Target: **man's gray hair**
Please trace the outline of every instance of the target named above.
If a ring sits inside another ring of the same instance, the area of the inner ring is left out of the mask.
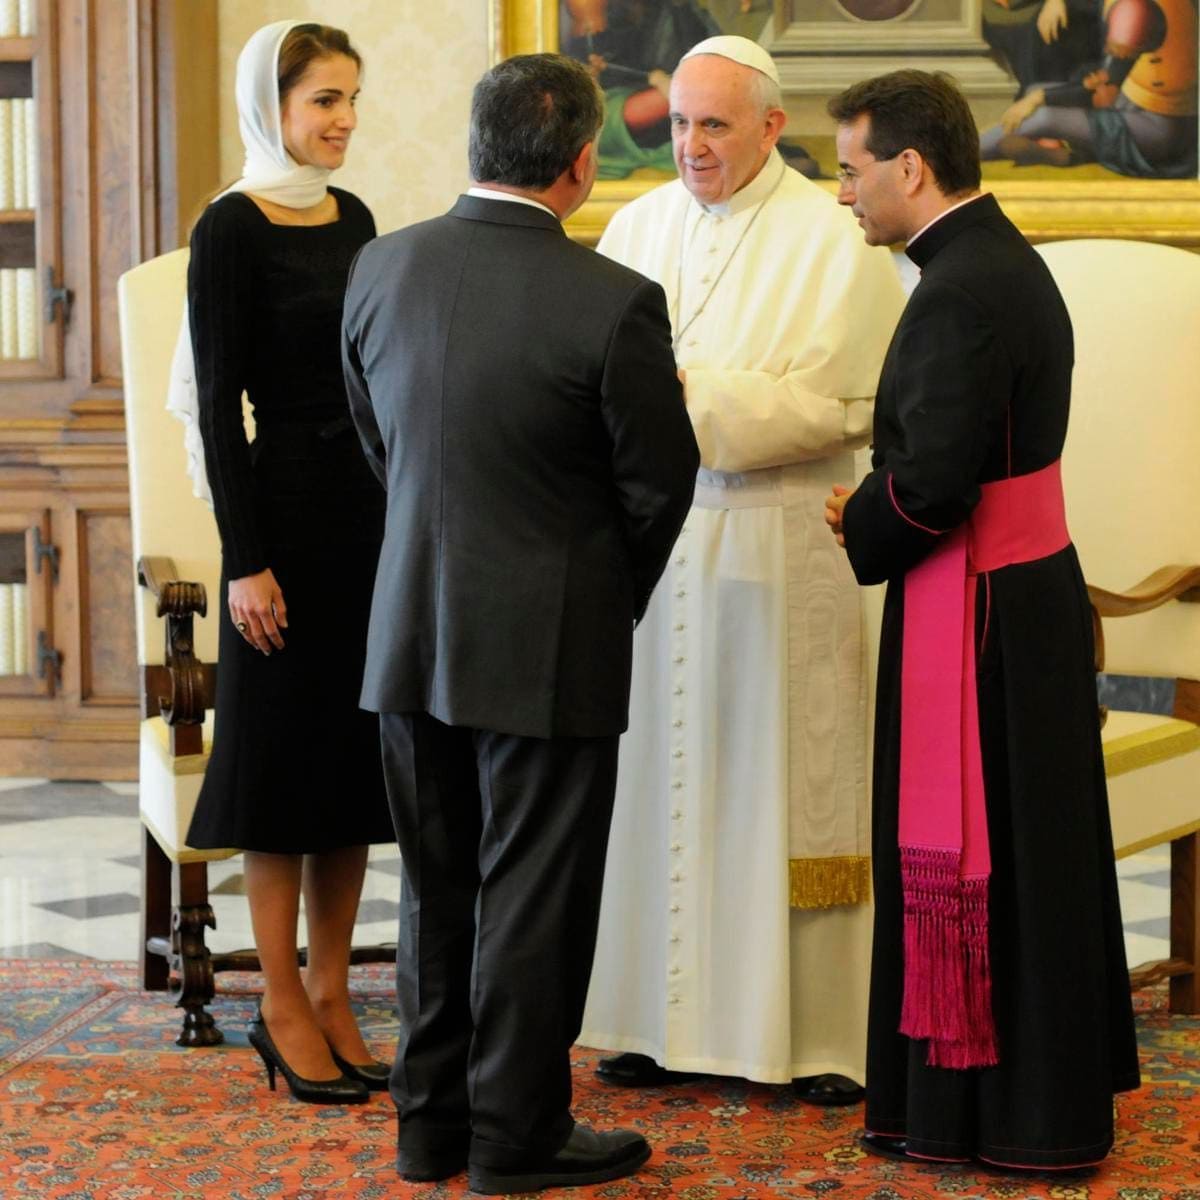
[[[603,121],[603,98],[594,79],[580,62],[560,54],[543,53],[515,56],[496,65],[481,78],[473,92],[469,145],[469,162],[472,179],[480,183],[492,183],[533,190],[547,189],[574,161],[585,144],[597,137]]]
[[[783,109],[782,89],[778,83],[762,72],[750,67],[753,73],[753,93],[763,115],[772,109]]]

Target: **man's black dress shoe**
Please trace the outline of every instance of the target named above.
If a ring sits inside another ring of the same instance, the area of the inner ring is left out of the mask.
[[[824,1106],[836,1106],[856,1104],[865,1098],[865,1089],[846,1076],[833,1073],[825,1073],[813,1076],[793,1078],[792,1083],[793,1089],[798,1098],[805,1103]]]
[[[459,1174],[467,1168],[466,1150],[419,1154],[401,1151],[397,1158],[397,1170],[404,1181],[413,1183],[442,1181]]]
[[[908,1160],[906,1138],[902,1136],[881,1134],[870,1132],[863,1132],[860,1136],[860,1141],[866,1150],[877,1155],[893,1159]]]
[[[619,1086],[636,1087],[660,1086],[687,1083],[703,1078],[702,1074],[669,1070],[656,1063],[654,1059],[646,1055],[635,1053],[623,1053],[615,1056],[599,1059],[595,1073],[602,1082]]]
[[[472,1191],[487,1194],[523,1193],[558,1186],[567,1187],[599,1183],[632,1174],[650,1157],[650,1147],[642,1136],[628,1129],[600,1132],[576,1123],[566,1142],[555,1154],[531,1160],[519,1168],[498,1169],[473,1163],[469,1165],[469,1185]]]

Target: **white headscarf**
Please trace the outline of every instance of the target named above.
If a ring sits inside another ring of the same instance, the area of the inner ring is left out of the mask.
[[[330,170],[312,165],[298,165],[286,151],[283,139],[278,88],[278,62],[280,49],[288,33],[302,22],[287,20],[266,25],[251,36],[238,57],[235,88],[240,132],[246,153],[241,177],[214,200],[234,192],[251,192],[279,205],[294,208],[309,208],[324,199]],[[184,441],[194,495],[213,506],[205,469],[204,449],[198,421],[198,395],[187,302],[171,366],[166,406],[184,425]]]

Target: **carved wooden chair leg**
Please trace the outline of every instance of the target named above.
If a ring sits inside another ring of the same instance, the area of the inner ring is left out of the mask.
[[[218,1045],[225,1039],[205,1006],[211,1002],[215,991],[211,954],[205,943],[205,927],[216,928],[215,916],[208,900],[207,863],[176,864],[175,873],[176,900],[172,920],[173,965],[178,973],[180,990],[177,1006],[184,1010],[183,1026],[176,1044],[183,1046]]]
[[[168,986],[170,966],[167,954],[171,929],[171,863],[148,828],[142,825],[141,874],[140,951],[141,985],[144,990],[165,991]],[[150,949],[151,938],[158,944],[156,949]]]
[[[1194,832],[1171,842],[1171,913],[1170,924],[1171,958],[1192,964],[1192,971],[1170,978],[1169,1012],[1194,1016],[1200,1009],[1200,982],[1197,978],[1197,969],[1200,964],[1200,922],[1197,918],[1197,906],[1200,902],[1200,835]]]

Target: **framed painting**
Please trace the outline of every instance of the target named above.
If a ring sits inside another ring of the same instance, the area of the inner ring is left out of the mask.
[[[793,166],[835,190],[834,127],[823,106],[830,95],[860,79],[904,66],[947,71],[957,79],[973,108],[984,148],[984,185],[1032,241],[1079,237],[1118,237],[1157,241],[1200,249],[1200,178],[1197,171],[1197,0],[1137,0],[1145,11],[1145,50],[1133,46],[1125,63],[1102,62],[1110,0],[490,0],[492,61],[514,54],[551,50],[572,55],[590,66],[605,94],[606,120],[600,146],[600,176],[591,199],[568,224],[580,241],[595,242],[617,207],[674,176],[666,118],[670,74],[687,48],[713,33],[733,33],[752,38],[769,50],[779,67],[789,122],[780,148]]]

